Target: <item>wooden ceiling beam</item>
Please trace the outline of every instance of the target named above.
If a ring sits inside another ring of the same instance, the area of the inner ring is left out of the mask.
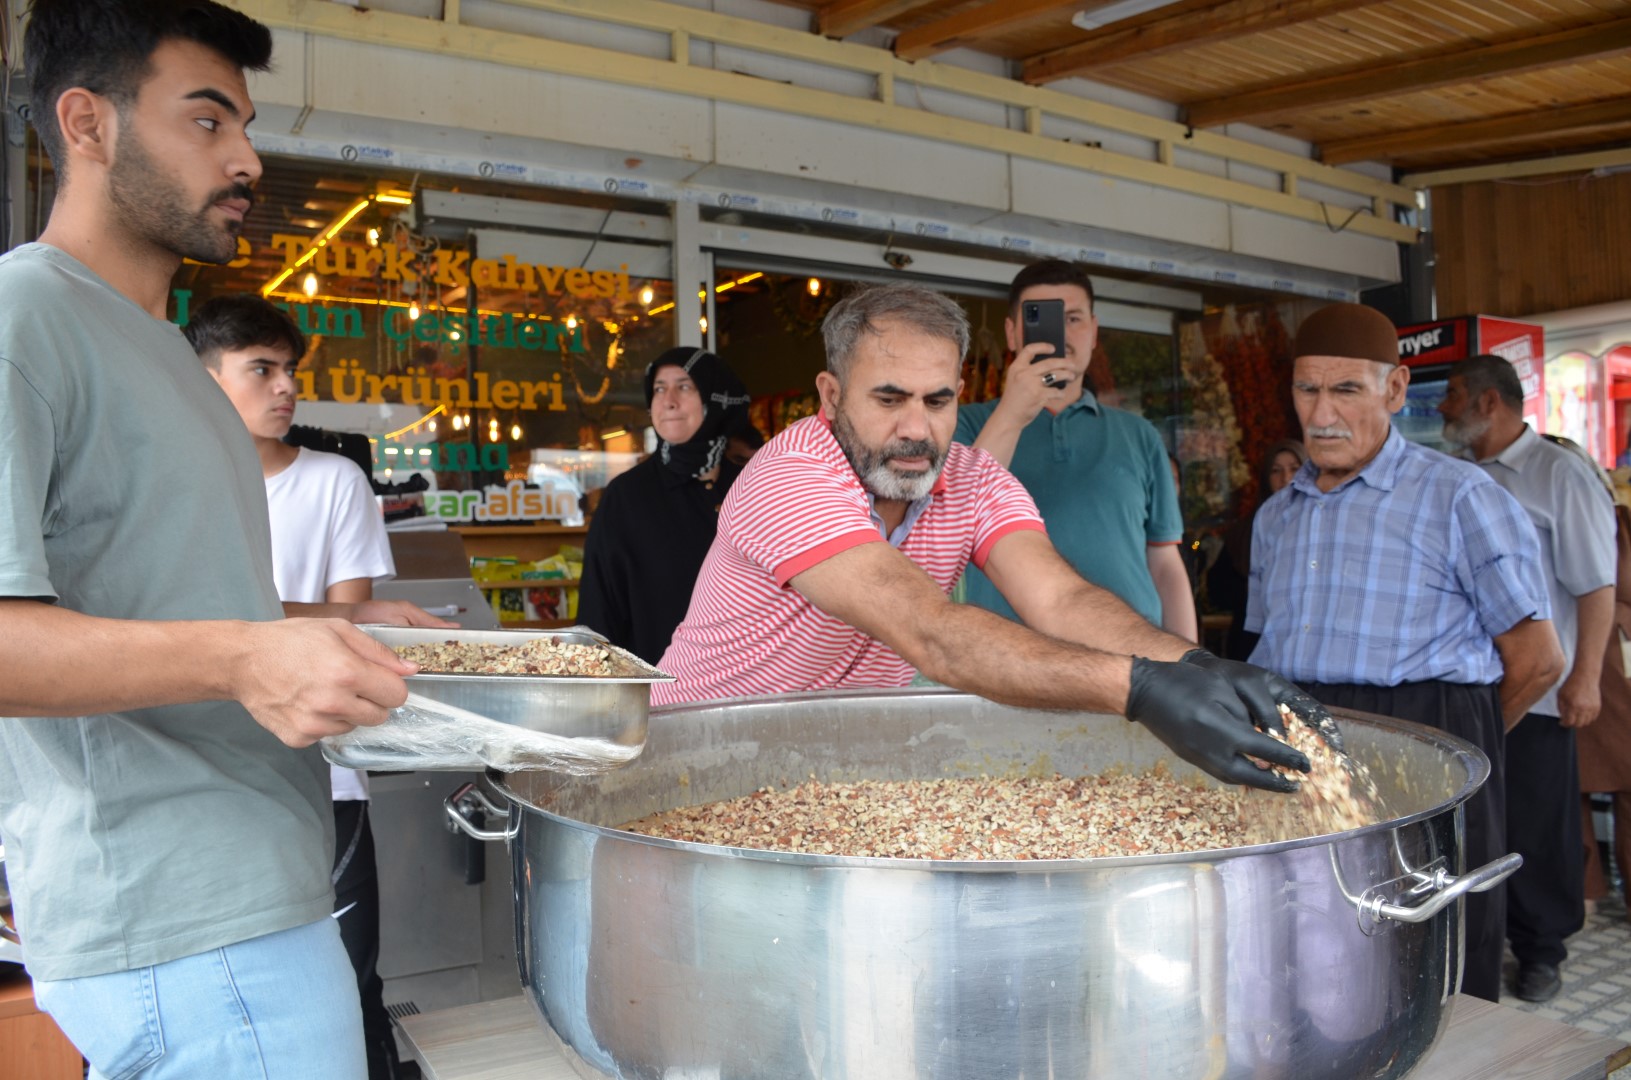
[[[1526,37],[1497,44],[1285,84],[1278,84],[1187,105],[1187,122],[1195,127],[1211,127],[1238,121],[1256,122],[1267,118],[1303,113],[1364,100],[1390,97],[1589,60],[1631,50],[1631,16],[1536,37]]]
[[[1522,161],[1434,170],[1408,174],[1400,178],[1400,183],[1416,188],[1429,188],[1490,180],[1504,180],[1579,172],[1588,174],[1600,169],[1622,170],[1631,166],[1631,147],[1611,150],[1552,156]]]
[[[881,24],[909,11],[925,6],[931,0],[835,0],[819,8],[817,15],[817,30],[820,35],[832,38],[843,38],[864,29]]]
[[[1321,144],[1321,159],[1327,164],[1337,165],[1358,161],[1392,161],[1422,154],[1503,144],[1534,138],[1560,137],[1631,125],[1631,97],[1556,108],[1547,108],[1474,120],[1328,141]]]
[[[1063,9],[1080,9],[1093,6],[1080,0],[988,0],[979,6],[902,31],[894,43],[895,54],[903,60],[915,61],[958,47],[978,44],[983,38],[1031,19]]]
[[[1111,65],[1292,25],[1373,4],[1379,0],[1224,0],[1182,0],[1182,2],[1094,30],[1070,45],[1029,58],[1024,62],[1022,76],[1027,83],[1041,84]]]

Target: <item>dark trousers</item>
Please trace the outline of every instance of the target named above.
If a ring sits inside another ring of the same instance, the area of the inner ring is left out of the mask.
[[[1506,735],[1507,840],[1512,850],[1522,854],[1525,864],[1507,882],[1507,935],[1518,961],[1559,965],[1568,956],[1563,940],[1581,929],[1584,921],[1584,867],[1579,784],[1574,730],[1562,726],[1558,718],[1530,713]]]
[[[1308,693],[1329,706],[1357,710],[1422,723],[1468,741],[1484,752],[1491,762],[1491,776],[1465,804],[1464,869],[1475,869],[1510,852],[1505,837],[1506,813],[1504,774],[1505,738],[1497,687],[1431,681],[1388,687],[1347,684],[1303,684]],[[1506,890],[1503,884],[1483,893],[1469,893],[1464,900],[1465,954],[1461,992],[1491,1001],[1499,1001],[1506,925]]]
[[[370,1080],[393,1080],[401,1072],[391,1020],[383,1005],[383,983],[376,970],[379,948],[379,897],[374,843],[368,819],[368,801],[344,800],[333,802],[336,827],[335,863],[332,875],[336,894],[335,910],[344,945],[357,975]]]

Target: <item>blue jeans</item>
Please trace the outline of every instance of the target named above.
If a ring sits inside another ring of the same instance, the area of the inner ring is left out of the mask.
[[[197,1078],[227,1080],[366,1080],[367,1072],[356,978],[333,918],[150,967],[120,972],[33,984],[37,1001],[91,1064],[90,1080]]]

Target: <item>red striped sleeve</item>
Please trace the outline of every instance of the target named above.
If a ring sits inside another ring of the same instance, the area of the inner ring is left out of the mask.
[[[798,572],[858,543],[882,538],[870,517],[867,495],[846,464],[842,473],[829,461],[800,449],[760,459],[757,454],[733,487],[722,510],[719,531],[751,561],[772,573],[782,585]]]

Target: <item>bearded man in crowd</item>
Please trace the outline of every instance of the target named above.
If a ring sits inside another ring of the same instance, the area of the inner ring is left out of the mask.
[[[1307,771],[1306,758],[1257,729],[1280,726],[1277,704],[1319,707],[1267,671],[1217,658],[1152,625],[1109,592],[1086,581],[1054,550],[1025,488],[986,452],[954,443],[961,362],[970,338],[966,314],[949,297],[905,282],[863,290],[834,306],[823,326],[829,367],[816,378],[822,410],[781,433],[756,454],[729,493],[688,611],[660,665],[678,681],[653,687],[654,704],[845,687],[905,686],[917,668],[934,681],[1020,707],[1117,712],[1143,724],[1184,759],[1225,781],[1287,791],[1290,783],[1248,760],[1246,754]],[[947,594],[970,563],[983,570],[1025,625],[949,599]]]

